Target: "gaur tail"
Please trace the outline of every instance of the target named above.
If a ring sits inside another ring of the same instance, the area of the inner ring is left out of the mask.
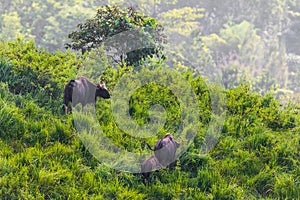
[[[146,141],[145,143],[148,147],[150,150],[154,151],[154,150]]]
[[[72,98],[73,89],[76,85],[76,84],[75,80],[70,80],[68,84],[66,85],[64,93],[64,104],[67,105],[68,105],[69,99]]]
[[[72,103],[72,99],[73,87],[77,86],[76,85],[76,84],[75,80],[70,80],[66,86],[64,92],[64,98],[63,102],[64,104],[62,109],[64,114],[67,114],[68,106],[68,105],[71,100]]]

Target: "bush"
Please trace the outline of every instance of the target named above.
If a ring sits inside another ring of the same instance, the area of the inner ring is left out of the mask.
[[[73,78],[76,74],[76,70],[80,65],[80,60],[77,59],[75,54],[68,52],[67,53],[57,52],[55,54],[51,54],[46,51],[36,47],[33,41],[26,41],[22,39],[17,39],[16,41],[10,42],[0,42],[0,55],[3,59],[0,59],[0,81],[8,83],[8,86],[11,92],[15,94],[28,95],[37,101],[39,105],[48,107],[57,112],[57,107],[61,105],[64,86],[69,79]]]

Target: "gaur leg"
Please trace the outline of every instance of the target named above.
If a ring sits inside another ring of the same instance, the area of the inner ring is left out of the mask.
[[[177,165],[177,160],[175,160],[175,161],[169,164],[169,169],[174,170]]]
[[[67,114],[68,110],[68,107],[65,103],[63,106],[64,114]]]
[[[150,172],[144,172],[146,173],[142,173],[143,183],[145,186],[148,182],[149,176],[150,176]]]

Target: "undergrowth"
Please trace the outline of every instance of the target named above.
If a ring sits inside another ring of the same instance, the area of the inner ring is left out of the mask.
[[[35,47],[34,43],[21,40],[13,42],[0,42],[0,195],[1,199],[260,199],[300,199],[300,126],[299,105],[290,103],[282,107],[271,94],[261,96],[250,91],[250,86],[245,84],[223,91],[226,96],[226,105],[223,109],[226,114],[221,133],[216,145],[208,155],[201,154],[201,145],[208,130],[210,120],[213,118],[211,97],[209,87],[201,77],[191,78],[189,70],[180,72],[189,82],[198,98],[199,114],[199,130],[191,146],[179,159],[174,169],[166,168],[152,174],[148,185],[143,185],[140,175],[116,171],[97,161],[82,143],[74,126],[72,115],[61,115],[61,110],[64,84],[71,78],[75,78],[76,72],[85,58],[78,58],[75,54],[58,52],[54,55]],[[144,125],[150,122],[148,110],[152,104],[161,103],[167,112],[167,120],[163,129],[147,141],[152,145],[165,133],[176,131],[180,113],[177,98],[166,89],[154,84],[149,84],[135,92],[130,101],[130,114],[137,124]],[[137,152],[148,151],[144,146],[144,141],[127,135],[115,123],[109,100],[100,99],[96,104],[97,118],[105,135],[111,139],[116,145],[128,150]],[[109,89],[114,87],[121,76],[135,69],[126,67],[115,69],[107,65],[102,76],[106,81]]]

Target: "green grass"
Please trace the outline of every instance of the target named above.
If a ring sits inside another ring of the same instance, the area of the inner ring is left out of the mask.
[[[140,175],[116,171],[101,163],[91,155],[80,139],[74,126],[72,115],[61,115],[63,84],[74,75],[74,63],[81,63],[75,55],[59,53],[55,55],[37,49],[31,42],[17,41],[13,43],[1,43],[0,80],[0,199],[7,199],[300,199],[300,181],[300,124],[299,105],[288,104],[284,108],[269,94],[261,96],[251,92],[249,85],[242,85],[222,92],[226,97],[226,105],[223,109],[226,113],[221,135],[216,145],[208,155],[203,155],[200,150],[207,131],[213,135],[213,129],[209,129],[209,121],[214,118],[211,104],[212,100],[209,94],[209,87],[201,77],[191,78],[189,72],[180,72],[190,83],[198,99],[199,113],[199,126],[197,134],[191,146],[179,159],[174,169],[167,168],[152,174],[149,185],[143,185]],[[153,103],[162,102],[167,112],[166,124],[161,131],[146,141],[153,146],[156,140],[167,132],[176,132],[179,113],[176,98],[154,83],[139,89],[131,98],[130,103],[133,119],[139,124],[149,124],[149,109]],[[105,135],[113,141],[116,146],[135,152],[149,151],[144,147],[144,140],[127,135],[115,124],[110,101],[101,99],[97,103],[97,119]],[[133,71],[130,67],[115,69],[107,66],[103,76],[107,82],[107,87],[112,88],[123,74]],[[45,73],[50,85],[39,78],[29,81],[34,77],[42,77]],[[18,90],[21,82],[24,89]],[[59,70],[54,67],[60,62]],[[38,71],[35,66],[40,66]],[[27,86],[33,89],[27,90]]]

